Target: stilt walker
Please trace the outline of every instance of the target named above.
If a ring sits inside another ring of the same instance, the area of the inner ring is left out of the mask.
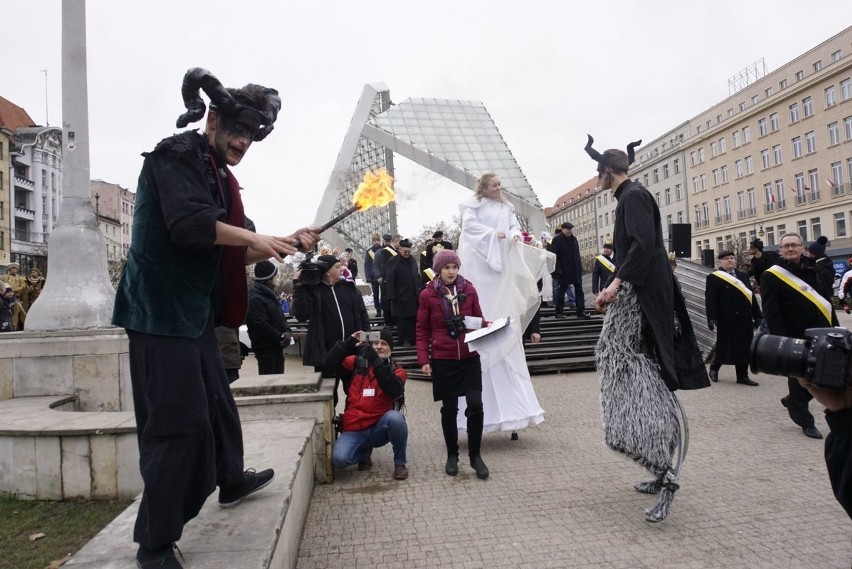
[[[601,154],[592,148],[593,139],[590,135],[585,150],[597,162],[601,190],[613,190],[617,201],[614,236],[617,271],[596,300],[596,308],[606,315],[596,354],[596,367],[600,377],[602,416],[606,445],[628,456],[650,470],[655,479],[634,486],[639,493],[660,494],[658,502],[646,510],[645,520],[658,523],[667,517],[675,492],[679,489],[678,477],[688,450],[688,425],[685,411],[675,392],[679,389],[699,389],[710,385],[679,286],[669,266],[663,240],[659,209],[651,194],[640,184],[629,179],[627,171],[634,158],[633,150],[642,141],[629,144],[628,153],[613,148]]]

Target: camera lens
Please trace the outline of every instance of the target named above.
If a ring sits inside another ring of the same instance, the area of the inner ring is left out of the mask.
[[[762,373],[799,378],[807,378],[809,346],[806,341],[799,339],[773,335],[764,334],[755,336],[752,344],[751,353],[751,371],[755,373]]]

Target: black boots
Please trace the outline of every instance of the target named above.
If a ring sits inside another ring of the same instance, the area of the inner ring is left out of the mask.
[[[470,457],[470,462],[471,466],[475,471],[478,478],[483,480],[488,478],[490,472],[479,454],[475,455]]]
[[[458,464],[459,459],[458,454],[449,454],[447,460],[445,467],[445,473],[450,476],[455,476],[459,473]]]

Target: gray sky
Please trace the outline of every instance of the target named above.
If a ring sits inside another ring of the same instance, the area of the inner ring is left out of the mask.
[[[91,0],[87,1],[91,176],[135,189],[142,153],[176,130],[173,122],[184,111],[179,91],[183,73],[192,66],[207,67],[228,87],[258,83],[278,89],[284,103],[273,134],[253,147],[234,173],[244,187],[246,210],[261,232],[283,234],[312,222],[364,83],[382,81],[396,103],[412,96],[483,101],[544,206],[593,175],[595,166],[582,150],[587,132],[594,134],[597,148],[621,147],[638,138],[649,141],[728,96],[727,79],[763,56],[770,72],[847,27],[848,3],[838,0],[756,2],[752,0],[611,2],[575,3],[562,0],[449,0],[374,2],[336,0],[144,1]],[[59,0],[3,0],[1,95],[26,109],[37,123],[45,124],[45,79],[41,69],[48,69],[49,124],[61,125],[61,4]],[[402,234],[418,234],[422,226],[453,218],[465,191],[401,157],[396,160],[399,224]]]

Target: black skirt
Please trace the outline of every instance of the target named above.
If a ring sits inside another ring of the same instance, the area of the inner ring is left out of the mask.
[[[431,360],[432,373],[433,401],[441,401],[445,399],[462,396],[471,391],[482,391],[482,376],[480,358],[477,354],[476,356],[461,360],[439,359]]]

